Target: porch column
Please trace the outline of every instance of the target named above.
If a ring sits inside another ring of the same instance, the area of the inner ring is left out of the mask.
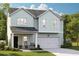
[[[39,34],[35,33],[35,48],[37,48],[38,42],[37,44],[37,39],[38,35]]]
[[[11,43],[11,47],[14,48],[14,33],[12,33],[12,38]]]
[[[25,49],[24,42],[24,36],[21,36],[22,42],[22,49]]]

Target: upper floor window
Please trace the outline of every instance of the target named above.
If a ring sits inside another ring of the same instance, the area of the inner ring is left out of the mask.
[[[26,19],[24,18],[20,18],[17,20],[17,24],[21,24],[22,25],[26,24]]]
[[[46,24],[46,20],[44,19],[42,20],[43,26],[44,28]]]
[[[54,20],[54,25],[58,24],[57,23],[57,20]]]
[[[55,29],[56,31],[57,25],[57,20],[54,20],[53,23],[53,29]]]

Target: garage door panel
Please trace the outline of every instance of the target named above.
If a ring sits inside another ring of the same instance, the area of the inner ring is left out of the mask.
[[[39,44],[41,48],[59,48],[59,43],[58,38],[38,38],[38,44]]]

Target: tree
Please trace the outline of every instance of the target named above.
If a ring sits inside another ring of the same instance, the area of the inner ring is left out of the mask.
[[[65,26],[64,31],[65,40],[69,38],[73,41],[74,41],[74,40],[78,42],[79,40],[79,16],[78,18],[79,14],[75,14],[71,15],[65,15],[64,18],[64,28]]]
[[[8,12],[10,8],[10,5],[7,3],[1,3],[0,6],[1,7],[0,12],[0,39],[2,40],[6,40],[7,43],[7,18]]]
[[[62,17],[64,20],[64,45],[66,43],[66,39],[70,38],[70,32],[66,29],[68,29],[67,25],[71,20],[71,16],[69,15],[65,15]]]
[[[7,17],[6,16],[2,10],[0,10],[0,40],[5,40],[6,38],[6,19]]]
[[[2,3],[2,7],[4,8],[2,8],[5,13],[7,14],[10,8],[10,4],[8,3]]]
[[[78,46],[79,38],[79,20],[76,18],[72,19],[75,20],[71,22],[71,24],[72,26],[69,25],[70,29],[72,30],[71,34],[73,34],[73,39],[74,37],[77,42],[77,46]]]

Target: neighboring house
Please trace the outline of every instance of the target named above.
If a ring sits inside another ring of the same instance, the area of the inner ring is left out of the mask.
[[[49,10],[37,10],[31,9],[15,8],[11,8],[8,15],[7,24],[7,31],[8,41],[8,45],[13,48],[20,48],[24,49],[27,48],[25,49],[33,48],[37,48],[38,45],[40,45],[40,48],[44,49],[45,48],[59,48],[63,43],[63,21],[60,15],[51,10],[47,9]]]

